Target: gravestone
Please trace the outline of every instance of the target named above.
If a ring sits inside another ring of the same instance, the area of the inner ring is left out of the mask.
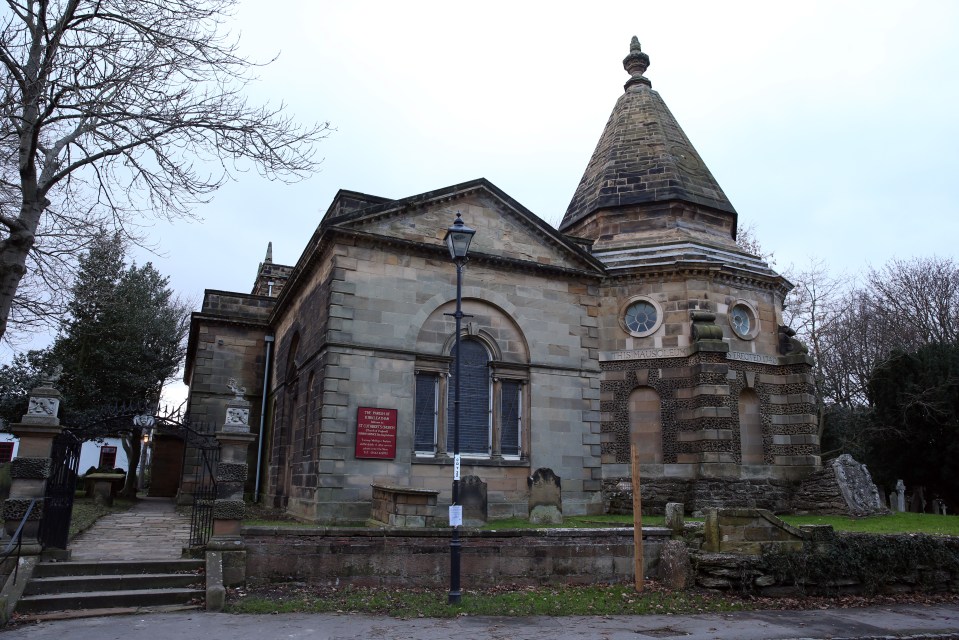
[[[905,496],[905,486],[902,479],[897,480],[896,489],[897,498],[896,501],[896,511],[901,513],[906,511]]]
[[[667,587],[674,590],[685,590],[694,585],[694,573],[688,552],[687,546],[684,542],[676,540],[670,540],[664,543],[661,550],[658,570],[660,581]]]
[[[822,469],[811,474],[802,480],[791,501],[796,512],[801,513],[842,514],[857,517],[888,513],[886,505],[866,466],[857,462],[848,454],[844,454],[828,463],[824,463]]]
[[[909,511],[915,513],[925,513],[926,507],[926,501],[924,493],[924,487],[917,485],[912,491],[909,502]]]
[[[673,536],[682,536],[684,532],[684,504],[680,503],[670,502],[666,504],[665,513],[665,526],[672,531]]]
[[[562,509],[561,480],[550,468],[539,468],[527,479],[529,490],[529,522],[537,524],[559,524],[563,522]]]
[[[468,475],[461,478],[459,490],[459,501],[463,508],[463,525],[468,526],[480,526],[488,522],[487,501],[487,484],[480,477],[473,475]]]
[[[858,516],[863,516],[886,512],[886,508],[878,489],[874,483],[866,466],[855,461],[851,455],[844,454],[833,460],[832,465],[841,494],[846,503],[851,515]]]

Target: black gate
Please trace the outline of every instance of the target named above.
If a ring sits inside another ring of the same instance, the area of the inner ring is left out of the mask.
[[[218,448],[197,448],[198,459],[195,471],[195,483],[193,489],[193,500],[191,520],[190,541],[190,547],[200,547],[205,546],[212,534],[214,507],[217,494],[217,487],[215,478],[216,468],[220,452]]]
[[[82,441],[70,431],[62,430],[53,440],[51,452],[51,469],[47,484],[41,522],[38,535],[43,548],[66,549],[69,536],[69,529],[77,481]]]

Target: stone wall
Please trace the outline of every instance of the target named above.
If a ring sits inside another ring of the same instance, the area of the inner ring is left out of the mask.
[[[735,553],[690,552],[690,558],[697,587],[772,597],[804,595],[822,595],[924,592],[959,592],[959,540],[942,536],[839,534],[834,536],[830,533],[825,536],[828,540],[809,540],[800,551],[794,550],[792,556],[781,554],[746,555]]]
[[[776,513],[790,512],[792,508],[791,502],[797,483],[785,480],[767,479],[712,478],[705,479],[669,478],[641,478],[641,490],[643,513],[649,515],[662,515],[668,502],[684,503],[687,513],[701,515],[706,509],[718,507],[745,507],[766,509]],[[629,477],[604,480],[604,500],[608,514],[632,514],[632,486]]]
[[[385,537],[382,530],[353,528],[281,529],[266,527],[244,527],[242,536],[247,549],[247,577],[253,581],[297,581],[343,585],[443,587],[449,583],[449,530],[392,531]],[[462,531],[462,573],[464,587],[486,587],[507,584],[595,583],[628,581],[633,578],[633,532],[631,528],[597,530],[559,529],[532,531]],[[656,575],[661,547],[670,535],[666,528],[644,528],[644,572],[649,576]]]

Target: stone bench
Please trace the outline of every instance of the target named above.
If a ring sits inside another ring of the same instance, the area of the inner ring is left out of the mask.
[[[373,483],[372,488],[372,498],[371,519],[373,523],[395,527],[435,527],[437,498],[439,491]]]

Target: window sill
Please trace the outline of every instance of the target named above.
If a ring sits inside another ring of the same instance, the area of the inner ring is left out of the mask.
[[[467,457],[461,454],[461,465],[465,467],[530,467],[530,463],[528,459],[502,459],[481,458]],[[452,456],[433,457],[425,456],[419,456],[413,455],[411,462],[412,464],[444,466],[452,466],[453,462]]]

